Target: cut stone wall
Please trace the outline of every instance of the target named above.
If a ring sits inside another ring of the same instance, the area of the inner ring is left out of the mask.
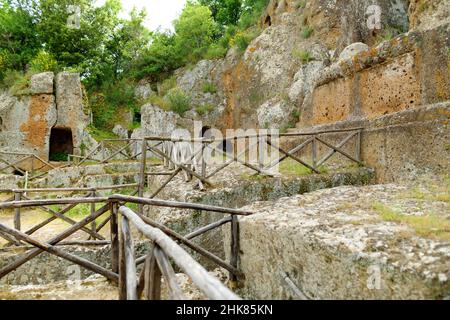
[[[33,285],[53,283],[59,281],[72,280],[83,280],[93,275],[94,273],[78,266],[69,261],[48,253],[43,252],[0,280],[0,291],[2,285]],[[62,246],[61,249],[69,253],[91,261],[105,268],[111,268],[110,246],[96,247],[86,247]],[[15,260],[20,256],[21,252],[0,252],[0,268],[4,267]],[[141,257],[148,249],[148,243],[141,242],[135,244],[136,255]]]
[[[81,149],[80,149],[83,137],[83,133],[89,120],[87,115],[84,114],[83,109],[83,95],[82,93],[80,76],[76,73],[63,72],[58,74],[55,79],[56,97],[56,103],[58,111],[58,116],[56,124],[56,127],[62,128],[71,129],[72,133],[74,150],[74,155],[81,155]]]
[[[79,74],[63,72],[54,77],[53,73],[47,72],[35,75],[30,80],[29,95],[14,96],[7,92],[1,92],[0,97],[0,147],[2,151],[32,153],[45,160],[49,159],[51,129],[54,127],[71,129],[75,154],[79,154],[84,132],[88,122],[88,118],[83,112],[83,102],[80,78]],[[15,157],[11,156],[13,162]]]
[[[450,100],[450,77],[448,77],[448,55],[450,24],[446,24],[433,29],[422,31],[413,31],[357,54],[349,59],[341,60],[321,71],[315,79],[315,88],[302,107],[299,127],[306,128],[316,125],[331,124],[340,121],[362,119],[373,119],[380,116],[404,110],[416,108],[423,105]]]
[[[310,127],[306,132],[315,132],[339,129],[364,128],[362,135],[361,158],[364,165],[375,170],[377,183],[385,183],[414,180],[420,175],[429,173],[440,174],[446,173],[450,165],[450,160],[448,156],[450,136],[450,102],[446,102],[393,113],[370,120],[363,120],[343,121],[330,124]],[[335,134],[320,135],[324,140],[336,145],[350,133],[335,133]],[[334,166],[348,166],[351,162],[342,155],[336,154],[327,165]],[[290,149],[302,142],[305,138],[282,138],[281,143],[286,149]],[[342,149],[351,155],[355,154],[356,141],[355,138],[345,145]],[[319,143],[319,158],[331,150]],[[310,150],[306,149],[302,156],[309,160]]]

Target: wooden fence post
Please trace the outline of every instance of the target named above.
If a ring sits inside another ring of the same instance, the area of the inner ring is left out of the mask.
[[[312,145],[312,165],[316,170],[317,168],[317,142],[316,135],[313,136]]]
[[[21,229],[21,212],[20,208],[15,208],[14,222],[14,226],[16,230],[20,231]],[[14,201],[21,201],[22,193],[20,192],[15,192],[14,195]]]
[[[355,158],[360,161],[362,161],[362,130],[359,130],[357,134],[356,148],[355,153]]]
[[[238,268],[239,248],[239,229],[238,218],[236,215],[232,215],[231,226],[231,239],[230,243],[231,247],[230,256],[230,264],[237,269]],[[230,272],[229,277],[230,275],[230,284],[231,288],[235,288],[237,285],[237,276]]]
[[[97,231],[97,227],[96,222],[94,219],[91,224],[91,229],[93,233],[96,233]],[[95,203],[91,203],[90,208],[90,213],[91,215],[95,214],[96,209],[96,205]],[[91,193],[91,197],[95,198],[96,196],[96,189],[93,189]],[[93,238],[91,237],[93,236],[89,236],[89,239]]]
[[[144,265],[145,271],[145,286],[146,298],[149,300],[161,300],[161,279],[162,275],[154,255],[156,245],[154,244],[146,258],[145,267]]]
[[[31,176],[35,175],[34,174],[34,158],[35,160],[34,155],[31,159]]]
[[[105,160],[107,156],[106,155],[105,143],[103,140],[101,143],[101,148],[102,160]]]
[[[259,134],[257,140],[258,138],[258,149],[257,147],[258,153],[258,166],[260,170],[262,170],[264,169],[265,149],[267,144],[265,143],[266,139],[264,139],[264,135]]]
[[[119,273],[119,246],[118,223],[118,202],[110,202],[110,212],[111,216],[110,223],[111,247],[111,266],[114,273]]]
[[[122,216],[120,228],[120,243],[121,243],[119,271],[119,296],[120,300],[137,300],[137,279],[134,249],[134,245],[131,231],[129,222],[127,217]]]
[[[144,195],[145,186],[146,180],[146,170],[147,150],[147,143],[146,139],[142,139],[142,147],[141,162],[140,166],[139,183],[139,189],[138,196],[142,198]],[[143,210],[144,207],[141,203],[139,206],[139,213],[143,215],[144,208]]]
[[[206,178],[206,174],[207,166],[205,159],[205,153],[206,143],[202,141],[201,158],[201,174],[203,178]]]

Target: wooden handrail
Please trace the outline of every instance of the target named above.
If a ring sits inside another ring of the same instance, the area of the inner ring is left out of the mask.
[[[251,211],[221,207],[201,204],[196,203],[192,203],[173,201],[154,199],[141,198],[137,197],[120,195],[113,195],[109,197],[110,200],[114,200],[120,202],[134,203],[154,206],[167,207],[177,208],[184,209],[190,209],[206,211],[238,215],[248,216],[254,214]]]

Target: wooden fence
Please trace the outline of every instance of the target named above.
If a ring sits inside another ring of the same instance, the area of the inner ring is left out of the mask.
[[[49,169],[55,169],[56,167],[47,161],[34,154],[30,153],[8,152],[0,151],[0,163],[4,164],[0,169],[0,173],[9,173],[8,170],[12,170],[22,175],[27,177],[29,181],[39,178],[45,175]],[[24,170],[23,166],[29,167],[29,170]],[[11,160],[10,158],[15,158],[15,160]]]
[[[67,260],[102,276],[117,284],[119,288],[119,298],[131,300],[146,298],[152,300],[161,298],[161,277],[165,278],[171,299],[180,299],[184,297],[177,283],[175,273],[171,265],[171,260],[192,279],[193,283],[210,299],[240,299],[236,295],[210,274],[182,248],[181,244],[204,256],[230,272],[231,282],[243,276],[238,269],[239,242],[238,237],[238,215],[251,215],[248,211],[198,204],[150,199],[121,195],[114,195],[107,197],[91,197],[77,198],[18,200],[0,203],[0,209],[16,209],[60,205],[73,206],[81,204],[104,204],[101,208],[97,209],[56,236],[45,242],[37,240],[28,233],[16,228],[0,224],[0,235],[13,242],[30,244],[33,248],[0,270],[0,279],[12,272],[44,251]],[[184,236],[126,207],[127,202],[142,205],[198,210],[228,214],[231,216],[213,223]],[[60,247],[63,241],[81,229],[95,238],[99,235],[86,227],[102,215],[107,215],[105,221],[109,222],[110,229],[111,261],[111,270],[80,257],[66,252]],[[193,239],[228,223],[231,225],[231,257],[229,263],[191,241]],[[152,244],[151,248],[145,256],[136,258],[133,238],[129,226],[134,225]],[[137,269],[140,264],[144,264],[138,276]]]
[[[125,185],[105,186],[94,188],[53,188],[31,189],[6,189],[0,190],[1,194],[11,194],[12,196],[6,199],[3,203],[8,203],[12,201],[19,202],[23,200],[30,201],[38,201],[43,199],[32,199],[29,194],[36,194],[40,195],[44,194],[46,197],[71,193],[72,194],[83,194],[83,198],[96,198],[99,194],[99,192],[129,189],[133,190],[132,195],[138,194],[138,184],[123,184]],[[80,203],[72,203],[58,210],[56,210],[47,205],[41,205],[36,207],[52,216],[28,229],[24,234],[32,235],[54,221],[60,219],[71,225],[75,225],[76,221],[66,216],[69,212],[77,207]],[[74,244],[88,244],[93,245],[100,244],[105,244],[104,237],[99,234],[109,221],[109,218],[97,225],[95,220],[91,222],[90,228],[84,227],[80,229],[89,235],[88,240],[75,242]],[[14,208],[14,228],[19,231],[22,230],[22,217],[23,213],[20,207]],[[7,242],[6,247],[13,245],[22,245],[18,241],[0,232],[0,237],[4,238]],[[90,213],[95,213],[95,203],[91,203]],[[100,240],[100,243],[95,242]]]
[[[191,139],[162,137],[147,137],[141,141],[142,149],[148,150],[141,155],[141,190],[143,190],[147,175],[160,175],[168,177],[158,189],[154,191],[150,197],[155,197],[179,174],[184,171],[190,178],[194,177],[198,180],[201,187],[214,185],[210,179],[233,163],[239,163],[259,174],[266,176],[273,176],[270,170],[287,159],[291,159],[315,173],[320,173],[320,168],[335,155],[339,154],[360,166],[364,165],[361,159],[361,150],[362,128],[342,130],[332,130],[309,133],[293,133],[279,134],[275,138],[299,138],[304,137],[306,140],[298,144],[291,150],[286,150],[273,141],[274,136],[266,134],[254,135],[246,135],[227,137],[228,141],[233,141],[233,145],[237,146],[241,140],[248,141],[243,150],[233,149],[233,152],[225,152],[216,146],[224,140],[204,138],[195,138]],[[167,142],[175,144],[182,142],[202,144],[196,150],[192,147],[193,152],[187,162],[181,163],[176,161],[159,146]],[[172,171],[160,172],[146,172],[146,162],[147,152],[158,156],[176,168]],[[213,151],[225,157],[224,163],[217,167],[208,167],[203,154],[207,151]],[[264,160],[260,151],[262,147],[275,151],[282,156],[267,164]],[[347,134],[337,145],[328,141],[322,136],[337,133]],[[258,157],[255,164],[245,158],[252,148],[256,148]],[[311,154],[309,163],[298,155],[306,150],[310,150]],[[353,155],[343,150],[343,147],[353,142],[355,151]],[[330,150],[318,159],[318,149],[321,144]],[[195,157],[199,157],[197,171],[190,165]]]
[[[79,166],[88,162],[89,161],[98,163],[102,164],[110,162],[114,160],[121,160],[138,161],[141,154],[139,147],[140,139],[133,139],[107,139],[100,141],[96,147],[90,151],[84,156],[69,155],[69,163],[75,166]]]

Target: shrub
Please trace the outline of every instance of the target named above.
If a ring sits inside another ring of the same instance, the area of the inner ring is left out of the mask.
[[[247,48],[250,43],[257,37],[258,37],[261,31],[260,29],[254,29],[252,30],[248,29],[250,30],[241,31],[237,33],[230,43],[230,47],[236,45],[240,52],[244,52]]]
[[[313,27],[307,26],[302,30],[301,34],[303,39],[306,39],[310,38],[314,31]]]
[[[103,130],[98,128],[91,125],[89,126],[88,126],[87,130],[92,137],[96,140],[99,141],[107,139],[117,139],[115,138],[119,137],[110,130]]]
[[[218,44],[214,44],[210,46],[204,56],[204,59],[211,60],[224,58],[226,56],[228,49],[228,47],[223,47],[222,45]]]
[[[58,67],[58,64],[55,58],[49,53],[44,50],[40,50],[36,56],[31,60],[29,64],[32,71],[38,73],[38,72],[57,71]]]
[[[170,108],[168,102],[162,97],[156,94],[152,94],[147,100],[146,102],[159,107],[160,108],[167,111],[171,109]]]
[[[312,60],[312,56],[310,52],[301,50],[294,50],[292,53],[293,57],[298,59],[303,63],[307,63]]]
[[[301,0],[303,1],[299,1],[297,4],[297,8],[302,8],[303,10],[306,6],[306,0]]]
[[[195,109],[198,114],[202,116],[214,110],[214,106],[210,104],[204,104],[197,106]]]
[[[190,96],[185,93],[184,91],[177,87],[169,91],[167,95],[164,98],[167,102],[171,110],[181,116],[187,111],[190,110],[190,106],[191,100]]]
[[[256,24],[269,3],[269,0],[243,0],[243,11],[239,20],[238,25],[241,29],[246,29]]]
[[[19,71],[9,69],[4,72],[3,77],[2,86],[9,88],[9,92],[13,95],[21,95],[28,94],[29,83],[31,78],[32,74],[31,72],[25,74]]]
[[[209,82],[205,82],[203,85],[203,93],[208,93],[213,94],[217,93],[217,89],[215,85],[214,84]]]
[[[166,79],[160,84],[159,89],[159,95],[161,96],[165,96],[169,91],[177,86],[177,84],[176,77],[174,76],[171,77]]]

